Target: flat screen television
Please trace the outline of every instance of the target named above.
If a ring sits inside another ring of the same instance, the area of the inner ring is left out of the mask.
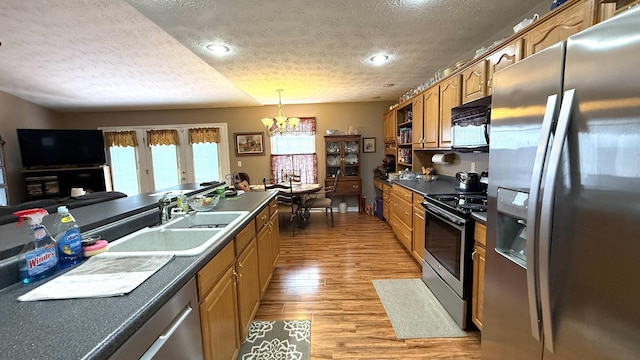
[[[23,168],[48,168],[74,166],[94,166],[106,164],[106,158],[102,130],[78,130],[56,129],[17,129],[17,133]]]

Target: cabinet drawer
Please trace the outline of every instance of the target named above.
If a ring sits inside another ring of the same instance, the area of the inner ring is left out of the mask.
[[[479,243],[486,247],[486,227],[485,225],[481,223],[476,221],[475,223],[474,230],[474,240]]]
[[[256,223],[256,228],[259,232],[268,221],[270,217],[270,206],[268,206],[259,212],[255,219]]]
[[[251,220],[251,222],[245,226],[245,228],[240,231],[236,236],[235,241],[236,250],[236,255],[239,255],[249,242],[255,237],[256,231],[255,220]]]
[[[408,203],[394,194],[391,201],[392,205],[392,209],[391,210],[393,215],[394,215],[407,226],[410,227],[412,226],[412,214],[413,208],[411,203]]]
[[[270,216],[274,214],[278,209],[278,203],[277,199],[273,199],[270,203],[269,206],[269,214]]]
[[[421,194],[417,193],[413,193],[413,206],[420,209],[424,209],[422,205],[422,204],[424,201],[424,196]]]
[[[375,181],[374,179],[374,184],[375,188],[379,189],[379,190],[383,191],[383,184],[379,181]]]
[[[393,224],[393,228],[394,232],[400,241],[405,247],[407,250],[412,251],[412,231],[411,227],[407,226],[404,222],[394,215],[391,217],[394,218]]]
[[[217,280],[222,274],[233,262],[235,258],[234,247],[235,240],[233,240],[228,244],[197,273],[198,296],[200,300],[204,299]]]
[[[397,185],[393,185],[391,189],[392,189],[392,194],[393,194],[399,197],[405,201],[409,203],[412,203],[413,199],[413,193],[412,191]]]

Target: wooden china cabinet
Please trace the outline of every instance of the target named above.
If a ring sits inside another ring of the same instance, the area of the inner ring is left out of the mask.
[[[333,186],[336,175],[340,169],[342,175],[339,179],[335,195],[347,196],[358,195],[358,205],[360,210],[362,191],[361,187],[360,162],[361,158],[360,154],[361,140],[361,135],[329,135],[324,137],[325,141],[325,170],[326,175],[325,182],[325,186]]]

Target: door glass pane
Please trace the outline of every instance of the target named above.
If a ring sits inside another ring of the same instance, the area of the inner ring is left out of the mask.
[[[156,145],[151,146],[154,182],[155,186],[155,190],[176,186],[180,184],[179,179],[179,173],[176,146],[174,145]]]
[[[0,206],[8,206],[7,196],[6,189],[5,187],[0,187]]]
[[[199,183],[203,182],[216,181],[220,181],[218,155],[218,143],[197,143],[192,145],[194,172],[194,181]]]
[[[138,175],[136,161],[136,156],[135,147],[128,146],[128,147],[115,146],[109,148],[110,153],[112,177],[114,189],[116,191],[122,192],[130,196],[137,195],[140,193],[138,183]]]

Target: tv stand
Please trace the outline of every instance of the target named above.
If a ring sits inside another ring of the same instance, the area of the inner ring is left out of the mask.
[[[31,169],[22,170],[25,183],[26,192],[28,201],[51,198],[57,199],[71,196],[71,188],[83,188],[86,192],[113,191],[109,165],[101,165],[99,166],[75,167]]]

